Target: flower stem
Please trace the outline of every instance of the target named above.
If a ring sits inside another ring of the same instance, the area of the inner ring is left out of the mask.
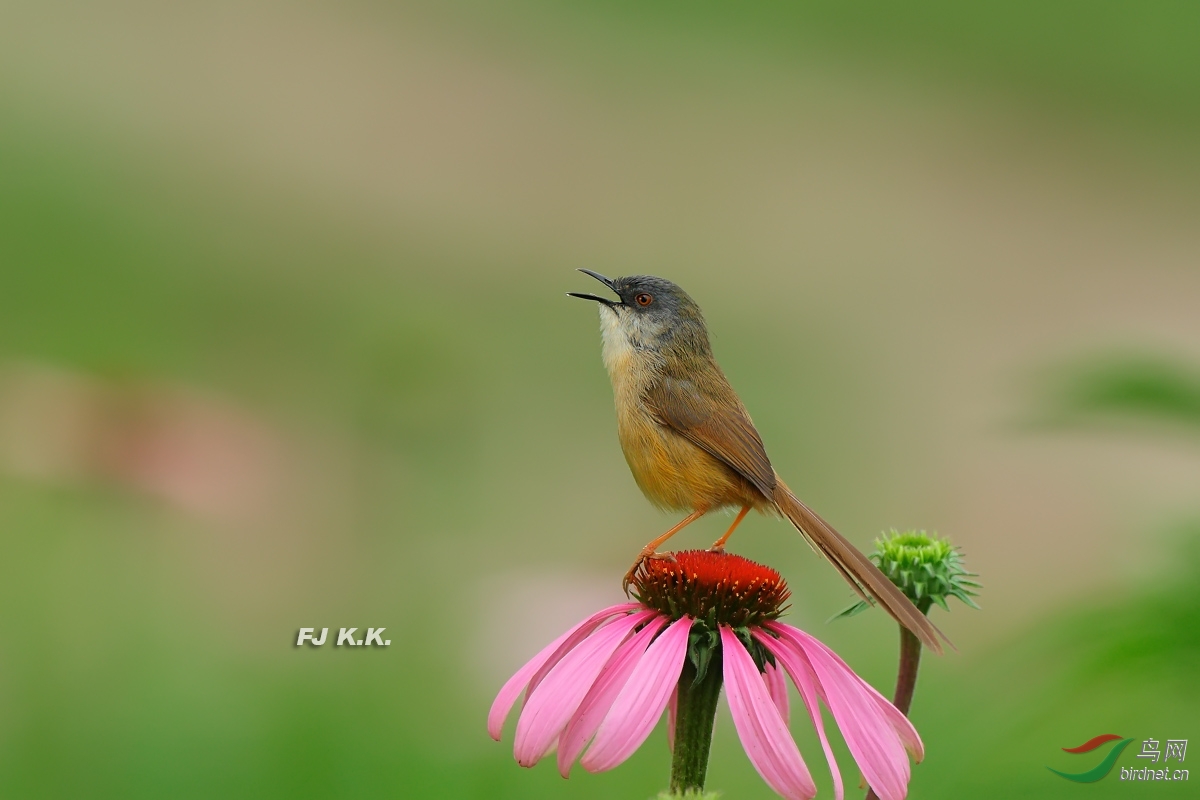
[[[700,683],[695,683],[697,672],[690,659],[685,659],[684,667],[677,686],[677,711],[671,772],[670,791],[672,796],[681,796],[689,792],[703,792],[711,745],[714,720],[722,682],[722,666],[719,652],[713,656]]]
[[[915,687],[921,656],[921,643],[913,633],[906,628],[901,627],[900,634],[900,654],[897,679],[893,702],[897,709],[907,716],[910,709]]]
[[[897,680],[892,704],[906,716],[910,710],[919,668],[922,646],[919,640],[909,629],[899,625],[900,637],[899,660]],[[932,604],[927,596],[916,602],[917,608],[923,614],[927,614]],[[873,789],[868,790],[865,800],[879,800]]]

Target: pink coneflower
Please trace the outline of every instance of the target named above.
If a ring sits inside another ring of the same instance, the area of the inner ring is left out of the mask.
[[[918,762],[924,757],[921,741],[907,718],[844,663],[833,651],[807,633],[778,621],[790,592],[777,571],[732,554],[690,550],[644,563],[633,580],[635,602],[618,604],[595,613],[552,642],[509,679],[495,699],[488,718],[488,733],[498,741],[508,712],[523,690],[526,698],[516,726],[514,754],[519,764],[530,767],[557,749],[558,770],[566,778],[576,758],[587,771],[598,772],[618,766],[642,744],[666,709],[673,752],[671,791],[703,788],[716,703],[723,682],[736,729],[750,761],[768,785],[785,798],[812,798],[817,790],[788,728],[789,708],[785,672],[796,685],[820,740],[833,777],[835,797],[843,798],[843,782],[826,733],[818,700],[829,709],[866,780],[882,800],[904,799],[910,775],[908,753]]]

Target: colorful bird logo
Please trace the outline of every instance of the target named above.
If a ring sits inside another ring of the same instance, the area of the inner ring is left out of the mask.
[[[1113,734],[1104,734],[1095,737],[1076,747],[1062,749],[1066,752],[1076,754],[1086,753],[1095,750],[1108,742],[1117,741],[1101,762],[1092,769],[1079,773],[1067,773],[1048,767],[1051,771],[1060,776],[1071,781],[1081,783],[1095,782],[1105,777],[1111,770],[1120,754],[1132,740]]]

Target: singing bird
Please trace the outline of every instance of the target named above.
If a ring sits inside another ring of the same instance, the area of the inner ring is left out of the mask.
[[[825,557],[864,600],[876,602],[935,652],[942,652],[938,630],[874,564],[791,492],[772,466],[761,439],[746,410],[713,357],[707,330],[700,308],[682,288],[663,278],[642,275],[611,279],[587,269],[580,270],[604,284],[618,296],[615,300],[584,293],[567,294],[599,303],[603,359],[614,389],[620,445],[638,487],[653,504],[665,509],[689,512],[679,523],[646,545],[625,577],[625,588],[642,562],[657,555],[657,548],[679,531],[708,512],[725,508],[739,508],[731,527],[711,547],[719,552],[750,510],[780,515],[790,521],[816,551]]]

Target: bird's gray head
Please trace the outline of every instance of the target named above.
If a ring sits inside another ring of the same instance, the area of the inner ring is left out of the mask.
[[[604,338],[606,362],[612,353],[627,348],[640,351],[656,351],[670,347],[683,347],[694,351],[709,352],[709,342],[700,308],[684,290],[669,280],[653,276],[641,275],[611,279],[590,270],[580,269],[585,273],[604,284],[619,297],[616,301],[590,294],[570,292],[571,296],[596,301],[601,307],[602,334]]]

